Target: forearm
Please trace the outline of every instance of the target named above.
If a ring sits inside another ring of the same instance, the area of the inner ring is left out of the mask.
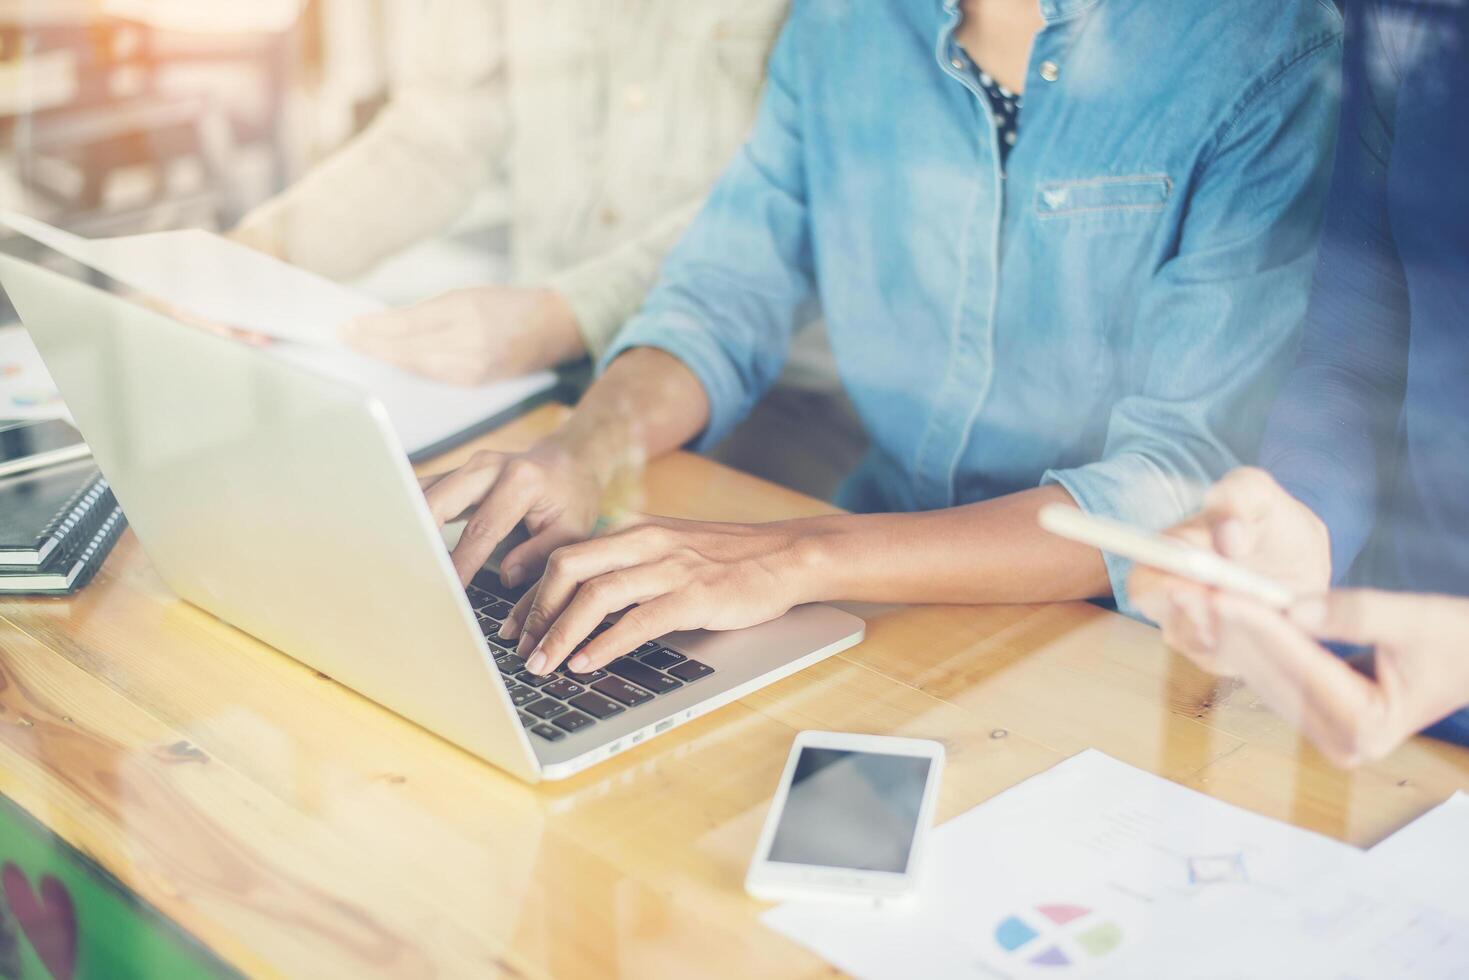
[[[710,400],[695,375],[680,360],[656,348],[635,348],[618,357],[591,386],[564,427],[549,437],[589,467],[605,490],[621,474],[688,443],[707,425],[710,415]]]
[[[441,230],[461,214],[475,193],[481,190],[509,143],[511,129],[503,45],[507,34],[504,4],[495,0],[437,0],[417,5],[422,8],[407,29],[407,56],[390,100],[369,127],[306,175],[299,183],[246,217],[238,232],[243,239],[278,256],[330,278],[345,279],[359,274],[383,257]]]
[[[406,106],[390,106],[372,127],[307,174],[301,181],[247,215],[234,233],[264,251],[329,278],[346,279],[360,274],[385,256],[413,244],[447,226],[483,184],[483,157],[461,146],[451,150]]]
[[[1111,595],[1107,570],[1099,551],[1046,533],[1036,521],[1039,508],[1054,503],[1076,506],[1068,492],[1060,486],[1049,485],[962,507],[910,514],[842,515],[785,522],[793,537],[792,562],[802,601],[858,601],[912,603],[1024,603],[1073,600]]]

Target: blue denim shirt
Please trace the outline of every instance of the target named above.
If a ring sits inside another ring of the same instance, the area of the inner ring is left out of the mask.
[[[692,369],[710,397],[712,416],[698,446],[715,444],[750,410],[781,370],[792,329],[818,309],[825,317],[839,372],[874,444],[869,457],[844,487],[838,501],[856,510],[913,511],[968,503],[1057,482],[1086,510],[1161,529],[1190,512],[1211,480],[1253,454],[1268,406],[1295,351],[1309,285],[1335,132],[1341,20],[1329,0],[1039,0],[1045,20],[1028,67],[1019,139],[1002,175],[995,126],[971,64],[954,42],[958,0],[798,0],[772,56],[766,93],[752,134],[665,265],[659,283],[603,360],[636,346],[661,347]],[[1108,558],[1114,593],[1123,606],[1127,563]]]

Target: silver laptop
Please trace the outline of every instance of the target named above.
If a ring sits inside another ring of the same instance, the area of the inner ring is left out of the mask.
[[[402,449],[381,406],[363,392],[229,340],[178,323],[119,294],[13,258],[0,255],[0,281],[14,304],[155,568],[177,595],[524,780],[560,779],[860,642],[863,621],[826,605],[800,606],[774,622],[737,632],[672,634],[590,676],[559,674],[548,680],[525,673],[518,658],[491,643],[509,599],[488,572],[463,589]]]

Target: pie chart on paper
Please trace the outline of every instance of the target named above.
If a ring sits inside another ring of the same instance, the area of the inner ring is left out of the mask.
[[[1104,915],[1084,906],[1064,903],[1046,903],[1007,916],[995,926],[994,937],[1001,949],[1010,956],[1038,968],[1053,968],[1060,972],[1070,967],[1088,964],[1110,953],[1122,943],[1123,931],[1119,925]]]

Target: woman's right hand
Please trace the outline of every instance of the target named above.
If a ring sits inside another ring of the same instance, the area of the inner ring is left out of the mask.
[[[1349,768],[1385,756],[1412,735],[1469,703],[1469,659],[1462,655],[1461,639],[1469,629],[1469,601],[1459,597],[1342,589],[1299,601],[1284,614],[1248,599],[1221,593],[1209,601],[1218,618],[1219,638],[1215,660],[1218,673],[1240,677],[1279,714],[1297,727],[1335,765]],[[1323,640],[1373,647],[1370,669],[1360,671],[1322,645]]]
[[[603,489],[593,470],[553,436],[522,453],[478,452],[456,470],[423,480],[430,509],[440,527],[472,512],[451,558],[461,581],[466,585],[517,525],[524,523],[530,538],[510,551],[501,562],[502,580],[510,588],[537,579],[555,548],[589,538],[600,514]]]
[[[1287,492],[1264,470],[1247,466],[1230,472],[1211,489],[1200,512],[1164,533],[1227,558],[1276,581],[1301,597],[1323,593],[1329,588],[1331,573],[1330,539],[1326,526],[1315,513]],[[1130,576],[1128,585],[1131,602],[1161,626],[1166,643],[1208,667],[1215,646],[1217,630],[1207,586],[1138,564]]]

